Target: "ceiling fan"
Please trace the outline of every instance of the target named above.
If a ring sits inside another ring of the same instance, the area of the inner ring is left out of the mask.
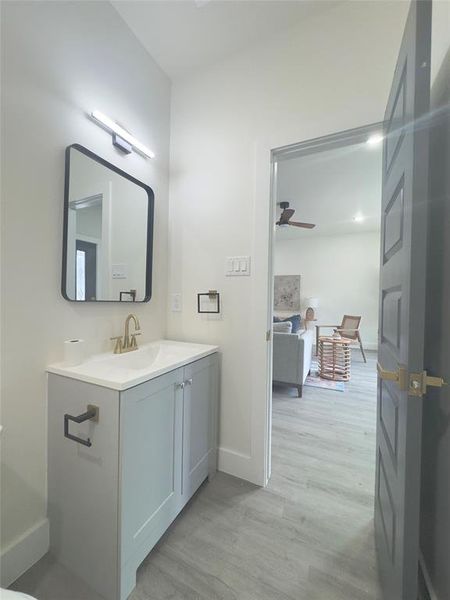
[[[289,226],[293,226],[301,228],[312,229],[317,225],[310,223],[298,222],[289,220],[294,216],[295,210],[293,209],[289,209],[289,202],[280,202],[280,206],[282,210],[280,217],[276,224],[281,227]]]

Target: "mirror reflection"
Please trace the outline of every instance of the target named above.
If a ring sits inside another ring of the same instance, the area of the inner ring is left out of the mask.
[[[123,301],[140,302],[150,300],[151,291],[152,232],[153,212],[153,193],[151,189],[79,145],[73,145],[67,149],[66,162],[66,181],[63,286],[63,296],[72,301]]]

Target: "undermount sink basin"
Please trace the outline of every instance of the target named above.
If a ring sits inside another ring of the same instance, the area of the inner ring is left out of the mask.
[[[49,366],[46,371],[53,373],[121,391],[149,380],[218,351],[217,346],[165,340],[161,340],[143,345],[137,350],[122,354],[116,354],[110,353],[94,355],[76,367],[68,367],[61,363]]]
[[[125,354],[113,355],[109,359],[105,359],[105,362],[110,361],[112,366],[121,369],[145,369],[151,367],[157,360],[161,351],[161,345],[153,344],[152,345],[144,346],[138,349]]]

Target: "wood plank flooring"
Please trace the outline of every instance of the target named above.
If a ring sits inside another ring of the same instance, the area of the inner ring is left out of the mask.
[[[368,365],[364,364],[358,353],[353,353],[352,379],[344,393],[304,386],[303,398],[297,398],[295,390],[279,386],[274,389],[272,475],[269,487],[262,489],[222,473],[203,486],[139,568],[137,586],[129,600],[381,600],[376,570],[372,519],[373,515],[376,395],[375,354],[369,352]],[[84,584],[47,556],[17,581],[12,588],[35,595],[39,600],[100,600],[99,596],[89,591]]]

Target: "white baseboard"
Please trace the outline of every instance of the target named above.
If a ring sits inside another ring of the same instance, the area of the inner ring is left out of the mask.
[[[364,349],[370,351],[378,351],[378,343],[364,343]]]
[[[429,571],[428,569],[422,552],[420,550],[419,555],[419,562],[420,568],[422,572],[423,579],[425,583],[428,595],[429,595],[429,600],[439,600],[439,599],[434,589]]]
[[[0,556],[1,572],[0,585],[6,588],[11,584],[49,551],[49,520],[45,518],[34,526],[3,550]]]
[[[261,486],[265,484],[261,480],[261,476],[258,469],[255,466],[254,459],[249,455],[221,447],[218,452],[218,470],[255,484]]]

